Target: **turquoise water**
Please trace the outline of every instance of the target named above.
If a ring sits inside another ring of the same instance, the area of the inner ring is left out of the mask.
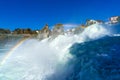
[[[61,80],[61,77],[63,78],[62,80],[120,80],[120,37],[104,37],[104,38],[96,40],[83,43],[77,43],[73,45],[70,49],[70,54],[71,54],[75,57],[69,61],[66,65],[63,72],[60,70],[61,73],[58,73],[51,75],[55,77],[51,77],[46,80]]]
[[[69,53],[70,54],[74,57],[68,61],[65,65],[61,66],[63,67],[58,69],[50,76],[47,76],[45,80],[82,80],[120,80],[120,63],[119,65],[120,59],[120,37],[103,37],[103,38],[96,40],[86,42],[82,43],[76,43],[68,50],[70,50]],[[6,67],[0,67],[0,68],[4,70],[0,70],[3,71],[1,75],[0,73],[0,80],[43,80],[38,77],[37,79],[37,76],[36,71],[38,70],[37,74],[38,72],[39,74],[39,68],[31,70],[30,69],[30,67],[23,68],[30,71],[24,73],[23,71],[26,71],[21,68],[23,66],[18,63],[15,63],[15,62],[11,64],[15,64],[16,65],[13,69],[13,66],[9,65],[6,64]],[[6,40],[1,40],[2,44],[0,44],[1,48],[0,49],[0,59],[1,59],[5,56],[6,52],[8,52],[11,48],[12,47],[19,41],[19,37],[18,39],[14,38],[16,39],[5,38],[7,39]],[[25,73],[27,73],[26,78],[20,78],[24,75],[25,77]],[[34,75],[36,75],[36,78],[32,78]],[[14,70],[13,71],[15,72],[8,72],[10,71]],[[34,74],[34,71],[36,73]],[[32,75],[29,74],[32,73]],[[8,39],[9,39],[9,41],[7,40]],[[10,64],[9,62],[8,64]]]

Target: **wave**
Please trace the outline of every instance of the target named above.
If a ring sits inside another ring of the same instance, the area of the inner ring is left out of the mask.
[[[120,78],[120,63],[119,65],[120,59],[119,60],[120,52],[120,37],[104,37],[104,38],[96,40],[83,43],[77,43],[73,45],[70,49],[70,53],[74,58],[72,59],[67,63],[66,64],[64,72],[60,73],[63,75],[59,75],[55,74],[52,76],[57,76],[56,78],[54,77],[50,78],[50,80],[60,80],[60,78],[65,74],[63,73],[67,73],[67,75],[61,80],[119,80]]]
[[[78,75],[82,76],[80,72],[81,72],[81,69],[79,69],[79,65],[85,64],[86,66],[84,67],[82,67],[82,74],[87,72],[86,71],[85,68],[89,67],[91,63],[87,64],[86,65],[82,60],[87,53],[89,54],[88,52],[84,52],[84,50],[86,51],[90,48],[92,53],[92,49],[94,51],[98,49],[98,48],[96,47],[100,45],[94,45],[96,46],[95,50],[91,48],[94,46],[90,46],[86,47],[87,45],[88,44],[84,42],[88,42],[93,43],[95,42],[92,40],[96,40],[112,34],[110,33],[112,33],[110,29],[107,28],[110,28],[105,26],[107,25],[95,24],[94,24],[85,29],[81,34],[73,35],[60,35],[54,39],[51,40],[50,38],[45,39],[41,41],[38,41],[34,39],[30,39],[25,41],[22,45],[17,48],[7,60],[4,65],[0,66],[0,79],[7,80],[48,80],[79,80],[79,78],[75,78],[76,76],[80,77]],[[78,43],[81,45],[73,46],[77,43]],[[82,56],[78,54],[84,53],[83,56]],[[85,46],[81,47],[84,43],[86,44]],[[88,62],[89,59],[87,59]],[[89,42],[92,41],[94,42]],[[79,61],[80,63],[77,62]],[[84,80],[86,79],[81,79]],[[91,54],[90,55],[91,57]]]

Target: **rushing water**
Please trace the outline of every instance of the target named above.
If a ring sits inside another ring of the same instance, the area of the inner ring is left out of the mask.
[[[120,58],[119,60],[120,52],[120,38],[118,35],[117,37],[113,36],[114,33],[119,34],[119,30],[117,29],[118,32],[116,33],[115,26],[113,27],[106,25],[102,25],[96,24],[91,26],[90,26],[84,30],[81,34],[75,35],[60,35],[56,38],[52,40],[50,39],[45,39],[41,41],[39,41],[35,39],[30,39],[24,40],[20,45],[19,42],[20,39],[8,41],[4,41],[3,40],[4,44],[0,43],[0,63],[4,61],[4,62],[0,67],[0,80],[119,80],[120,78],[120,64],[119,66]],[[14,46],[15,44],[19,44],[19,46]],[[3,46],[8,46],[9,45],[12,47],[5,47]],[[11,53],[10,54],[10,55],[7,54]]]

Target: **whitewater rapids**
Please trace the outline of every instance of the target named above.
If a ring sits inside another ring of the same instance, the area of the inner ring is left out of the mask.
[[[61,79],[59,80],[65,80],[64,77],[69,72],[64,72],[65,67],[66,63],[70,61],[74,57],[71,55],[69,50],[72,45],[76,43],[83,43],[87,41],[98,39],[105,36],[110,36],[111,34],[111,30],[106,27],[106,25],[94,24],[85,29],[81,34],[75,35],[60,35],[53,40],[47,39],[43,39],[45,40],[39,41],[34,39],[30,39],[23,42],[23,44],[18,47],[6,61],[1,67],[0,65],[0,80],[42,80],[53,79],[50,77],[56,77],[51,75],[55,74],[62,75]]]

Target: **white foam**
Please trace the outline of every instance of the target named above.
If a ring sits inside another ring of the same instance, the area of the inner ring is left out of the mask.
[[[44,80],[46,76],[51,75],[55,72],[57,72],[54,70],[57,70],[58,66],[60,69],[60,66],[65,64],[72,57],[69,53],[69,49],[74,43],[79,42],[79,43],[87,41],[88,37],[90,39],[96,39],[104,36],[109,34],[105,28],[101,25],[97,24],[90,26],[83,31],[83,33],[76,35],[59,35],[58,37],[51,41],[49,39],[45,39],[41,41],[34,40],[32,39],[28,40],[16,50],[15,51],[9,58],[0,70],[0,78],[8,78],[12,80]]]
[[[104,25],[100,24],[96,24],[92,25],[85,29],[83,33],[81,34],[83,37],[87,37],[91,39],[97,39],[110,34],[110,31],[107,30]]]

